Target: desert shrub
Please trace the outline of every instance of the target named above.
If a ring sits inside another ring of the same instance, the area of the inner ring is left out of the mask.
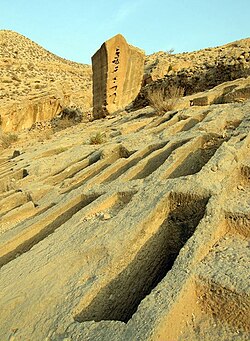
[[[175,50],[172,48],[166,51],[166,53],[170,55],[172,55],[173,54]]]
[[[101,144],[105,142],[105,134],[100,132],[97,132],[97,133],[91,136],[90,139],[90,144]]]
[[[59,115],[62,120],[65,119],[71,120],[75,122],[76,123],[78,123],[82,121],[83,115],[82,111],[79,108],[75,107],[65,107],[60,113]]]
[[[58,116],[54,117],[51,121],[52,126],[55,132],[65,129],[83,121],[83,114],[81,110],[79,108],[75,107],[64,107],[66,108],[62,109]]]
[[[4,149],[5,149],[9,147],[10,147],[10,145],[18,140],[18,136],[16,134],[12,133],[8,133],[6,134],[2,134],[0,137],[1,144]]]
[[[180,97],[184,96],[184,89],[173,85],[165,89],[164,87],[154,89],[149,87],[149,91],[147,93],[147,97],[149,101],[151,106],[155,108],[159,114],[163,114],[164,112],[174,110],[175,107]]]

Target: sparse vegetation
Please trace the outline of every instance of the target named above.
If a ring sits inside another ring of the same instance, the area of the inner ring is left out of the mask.
[[[2,268],[0,279],[0,341],[35,340],[142,340],[249,340],[249,318],[248,259],[249,235],[250,162],[249,143],[250,133],[250,78],[242,78],[214,86],[226,78],[241,75],[240,67],[250,70],[250,37],[245,45],[240,41],[238,49],[225,47],[175,55],[171,55],[161,51],[146,57],[146,73],[143,77],[143,64],[136,53],[137,71],[126,67],[126,60],[134,60],[134,55],[125,49],[117,36],[110,52],[114,67],[107,66],[107,75],[101,77],[100,88],[106,91],[106,100],[87,76],[81,63],[78,68],[51,57],[31,43],[27,46],[12,35],[3,51],[0,29],[0,77],[19,75],[22,82],[12,79],[12,83],[0,83],[0,264]],[[92,87],[109,116],[98,119],[98,105],[93,103],[90,91]],[[136,78],[140,63],[142,72],[136,87]],[[137,99],[127,106],[125,102],[136,96],[139,91]],[[16,71],[21,65],[25,65],[24,73]],[[96,66],[98,83],[98,73],[105,63]],[[2,145],[2,134],[5,139],[5,150]],[[148,92],[152,100],[149,108]],[[222,105],[215,105],[216,101],[221,101]],[[150,20],[143,25],[149,26]]]
[[[68,128],[78,123],[82,122],[83,117],[83,113],[82,112],[79,108],[75,107],[65,107],[59,114],[58,116],[53,119],[52,120],[51,122],[55,132]]]
[[[97,133],[91,136],[90,139],[90,144],[101,144],[105,142],[105,133],[97,132]]]
[[[153,107],[157,110],[158,114],[162,114],[165,112],[169,111],[174,110],[175,107],[180,97],[184,96],[184,89],[180,87],[176,86],[173,85],[168,88],[163,87],[154,89],[152,88],[148,91],[147,96],[152,107]]]
[[[1,144],[4,149],[8,148],[9,146],[10,148],[10,145],[18,140],[18,135],[13,133],[9,133],[5,134],[2,134],[0,137]]]
[[[61,119],[66,119],[76,122],[74,123],[78,123],[82,121],[83,115],[82,111],[79,108],[75,107],[66,107],[61,111],[60,115]]]
[[[172,48],[168,50],[165,52],[168,54],[173,54],[174,53],[174,49]]]

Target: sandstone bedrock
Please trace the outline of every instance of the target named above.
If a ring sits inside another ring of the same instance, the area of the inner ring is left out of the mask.
[[[249,39],[210,49],[179,55],[159,53],[146,57],[144,84],[138,96],[167,88],[169,79],[186,87],[186,94],[175,101],[173,110],[165,109],[159,112],[153,104],[137,109],[135,103],[124,110],[115,112],[99,119],[80,119],[91,107],[92,72],[90,67],[64,60],[54,55],[17,33],[0,30],[1,95],[0,160],[0,341],[246,341],[250,340],[250,295],[249,278],[250,250],[250,106]],[[111,52],[116,54],[117,41],[125,41],[119,36],[111,39]],[[160,70],[169,60],[172,68],[165,66],[169,77],[161,77]],[[193,74],[186,78],[181,76],[183,66]],[[122,74],[125,79],[131,81],[129,74]],[[223,69],[216,68],[223,59]],[[121,94],[117,92],[118,101],[123,101]],[[105,78],[102,83],[106,86],[109,81]],[[215,72],[222,69],[228,72]]]

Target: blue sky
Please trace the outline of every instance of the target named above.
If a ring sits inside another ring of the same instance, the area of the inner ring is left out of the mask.
[[[165,51],[173,48],[175,53],[198,50],[203,48],[216,46],[240,39],[250,37],[250,0],[125,0],[20,0],[0,0],[0,29],[8,29],[16,31],[31,39],[50,51],[64,58],[84,63],[91,63],[91,57],[104,41],[118,33],[122,33],[129,43],[144,49],[147,54],[159,51]]]

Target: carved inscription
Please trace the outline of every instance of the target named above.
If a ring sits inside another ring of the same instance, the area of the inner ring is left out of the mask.
[[[114,68],[112,72],[113,76],[113,85],[110,89],[110,96],[113,104],[117,103],[116,102],[117,91],[118,85],[117,86],[118,82],[117,76],[115,76],[115,73],[118,72],[119,68],[119,64],[120,48],[118,47],[116,47],[114,59],[113,59],[112,63],[114,66]]]

